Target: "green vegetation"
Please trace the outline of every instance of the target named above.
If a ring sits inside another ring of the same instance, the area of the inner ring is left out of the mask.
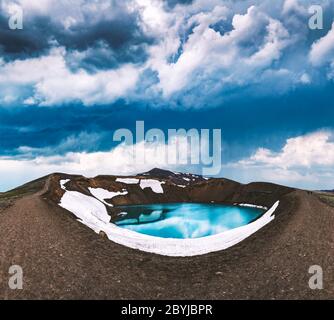
[[[318,193],[318,195],[321,200],[329,205],[334,207],[334,193],[327,192],[325,193]]]
[[[14,189],[7,192],[0,193],[0,210],[4,208],[6,208],[11,205],[12,201],[18,198],[37,192],[43,188],[46,178],[47,177],[43,177]]]

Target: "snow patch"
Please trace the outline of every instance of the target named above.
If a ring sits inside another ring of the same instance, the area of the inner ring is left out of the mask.
[[[109,206],[113,206],[113,205],[106,202],[105,200],[110,199],[111,199],[116,196],[129,194],[127,193],[129,192],[125,190],[125,191],[112,192],[101,188],[88,188],[91,194],[96,198],[105,204]]]
[[[239,204],[234,204],[242,207],[258,208],[259,209],[268,210],[268,208],[264,206],[255,205],[253,204],[248,204],[243,203]]]
[[[65,193],[61,199],[59,205],[65,209],[73,213],[79,220],[81,222],[89,227],[98,233],[102,229],[101,226],[109,223],[111,218],[108,214],[105,205],[98,200],[93,197],[85,195],[79,192],[75,191],[67,191],[64,185],[66,181],[62,179],[61,184]]]
[[[71,180],[69,179],[65,179],[60,181],[60,185],[62,190],[66,190],[65,184]]]
[[[160,181],[152,179],[142,179],[140,182],[140,187],[143,189],[147,188],[151,188],[152,191],[156,193],[163,193],[163,191],[162,184],[166,184],[165,183],[164,181]]]
[[[119,182],[127,184],[138,184],[139,180],[140,179],[132,178],[118,178],[117,177],[116,182]]]
[[[75,191],[67,191],[64,186],[68,180],[62,180],[60,183],[65,192],[59,204],[63,208],[73,213],[79,220],[79,221],[98,233],[102,231],[106,234],[111,241],[131,248],[162,255],[171,256],[193,256],[226,249],[240,242],[256,232],[269,223],[276,217],[273,214],[279,205],[279,200],[264,214],[260,218],[249,224],[210,236],[200,238],[188,239],[183,239],[161,238],[138,233],[130,230],[119,227],[110,222],[110,218],[104,204],[92,196],[87,196]]]

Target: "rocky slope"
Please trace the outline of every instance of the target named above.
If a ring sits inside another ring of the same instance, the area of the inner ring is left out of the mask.
[[[7,201],[8,205],[0,209],[0,233],[2,237],[0,244],[0,298],[97,299],[160,299],[164,298],[223,299],[268,299],[279,298],[288,299],[305,298],[309,299],[334,298],[334,232],[334,209],[322,202],[313,193],[265,183],[255,183],[244,185],[224,179],[208,179],[181,175],[158,170],[132,177],[100,176],[92,179],[76,176],[56,174],[40,179],[8,193],[0,194],[0,203]],[[66,184],[67,190],[74,190],[91,195],[89,188],[102,188],[116,192],[126,189],[128,194],[114,197],[109,201],[114,205],[144,202],[189,201],[235,203],[251,203],[270,207],[276,200],[280,200],[275,220],[244,241],[226,250],[195,257],[167,257],[134,250],[117,244],[97,234],[79,222],[67,211],[57,205],[65,191],[60,187],[60,180],[70,179]],[[24,271],[24,281],[23,290],[9,290],[8,285],[8,267],[14,264],[21,265]],[[315,264],[323,268],[325,282],[323,290],[312,290],[308,287],[309,267]],[[140,184],[123,184],[118,179],[159,180],[164,193],[155,193],[151,187],[140,188]]]
[[[106,202],[115,206],[137,204],[157,203],[180,202],[227,203],[225,204],[246,203],[269,207],[285,195],[293,191],[293,189],[269,183],[254,183],[243,185],[234,181],[222,178],[204,178],[198,175],[179,173],[158,169],[153,169],[151,171],[133,176],[98,176],[94,178],[86,178],[82,176],[69,175],[65,174],[54,174],[47,178],[48,183],[44,196],[56,203],[59,203],[64,193],[60,185],[60,180],[69,180],[66,184],[66,189],[70,191],[77,191],[86,195],[92,196],[90,189],[102,189],[112,192],[125,194],[112,197],[112,199],[105,199]],[[161,191],[157,192],[150,186],[156,182],[161,186]],[[117,208],[109,208],[110,214],[117,213]]]

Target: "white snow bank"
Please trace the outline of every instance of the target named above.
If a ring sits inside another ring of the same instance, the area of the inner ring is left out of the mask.
[[[68,182],[62,179],[61,185],[66,192],[62,198],[59,205],[71,212],[84,224],[96,232],[104,231],[109,239],[117,243],[131,248],[162,255],[171,256],[193,256],[226,249],[238,243],[253,234],[273,220],[275,217],[273,214],[279,204],[279,200],[263,215],[255,221],[249,224],[214,235],[200,238],[190,239],[183,239],[161,238],[138,233],[130,230],[119,227],[114,224],[110,223],[110,217],[107,212],[105,205],[93,197],[87,196],[75,191],[67,191],[64,185]]]
[[[113,205],[106,202],[105,200],[110,199],[111,199],[116,196],[129,194],[128,193],[126,190],[124,191],[113,192],[106,190],[102,188],[88,188],[91,194],[96,198],[105,204],[109,206],[113,206]]]
[[[130,178],[118,178],[117,177],[116,182],[119,182],[127,184],[138,184],[139,180],[140,179]]]
[[[148,188],[148,187],[152,189],[153,192],[158,193],[163,193],[163,191],[162,184],[166,184],[165,183],[164,181],[160,181],[152,179],[142,179],[140,182],[140,187],[143,189]]]
[[[261,209],[268,210],[268,208],[264,206],[262,206],[251,204],[246,204],[243,203],[239,204],[234,204],[236,205],[244,207],[248,207]]]
[[[107,224],[110,222],[110,217],[107,212],[105,205],[98,200],[93,197],[85,195],[79,192],[73,191],[67,191],[64,185],[67,181],[61,180],[61,185],[65,191],[65,193],[61,199],[59,205],[64,208],[71,212],[83,223],[92,229],[96,232],[98,232],[103,229],[99,226]]]

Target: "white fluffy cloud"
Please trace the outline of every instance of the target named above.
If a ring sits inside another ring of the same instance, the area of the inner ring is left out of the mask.
[[[143,10],[142,19],[148,30],[161,37],[160,41],[149,49],[150,58],[146,65],[158,73],[159,82],[154,86],[168,99],[175,95],[194,91],[203,90],[208,94],[218,92],[223,96],[225,91],[231,88],[260,84],[260,94],[265,91],[265,87],[269,83],[269,92],[273,92],[271,85],[275,85],[275,92],[280,94],[301,85],[308,85],[312,83],[314,67],[318,67],[320,62],[330,55],[332,42],[331,30],[326,37],[315,42],[311,49],[307,40],[309,36],[308,20],[310,16],[308,8],[312,5],[312,1],[285,0],[275,2],[247,1],[242,3],[238,1],[234,3],[211,0],[207,1],[197,0],[191,5],[165,12],[161,2],[152,0],[137,0],[142,6]],[[319,1],[324,10],[331,10],[331,5],[326,1]],[[212,26],[216,24],[226,25],[219,31]],[[309,60],[307,54],[311,51]],[[287,51],[290,58],[286,56]],[[190,103],[195,101],[190,99]],[[187,103],[186,99],[182,100]]]
[[[281,93],[300,85],[310,84],[313,77],[312,68],[326,64],[333,65],[333,47],[334,27],[321,39],[315,41],[311,49],[308,40],[308,7],[312,1],[285,0],[275,1],[248,1],[195,0],[187,5],[178,5],[172,8],[161,0],[129,0],[121,2],[106,0],[93,1],[77,0],[71,2],[50,0],[41,1],[15,0],[3,0],[2,9],[8,12],[13,2],[22,6],[27,25],[35,19],[46,16],[68,36],[70,40],[78,40],[88,30],[102,21],[107,24],[120,19],[121,14],[138,22],[131,32],[142,35],[127,49],[131,51],[115,55],[112,47],[91,45],[83,51],[60,47],[52,49],[48,55],[5,63],[0,59],[0,89],[3,93],[0,102],[7,104],[24,101],[28,104],[54,105],[70,102],[79,101],[87,105],[109,103],[120,97],[141,98],[146,100],[164,97],[171,104],[179,98],[185,97],[181,102],[191,105],[199,99],[196,95],[200,89],[205,91],[208,101],[215,99],[215,94],[221,97],[231,89],[256,85],[261,93],[269,82],[268,91],[272,94],[271,83],[277,83],[278,88],[275,92]],[[93,73],[86,70],[97,70],[85,64],[85,53],[89,52],[89,61],[98,59],[99,51],[106,60],[100,64],[106,63],[111,69],[118,65],[118,69],[101,70]],[[139,45],[143,46],[142,52],[143,57],[136,62],[136,66],[117,60],[136,51]],[[147,70],[153,70],[158,78],[138,80],[141,75],[153,74]],[[320,0],[319,4],[326,10],[331,10],[327,0]],[[71,65],[70,56],[76,65],[75,72],[66,63]],[[57,46],[52,34],[50,34],[50,45]],[[328,76],[332,78],[334,73],[332,68]],[[282,70],[286,71],[284,77],[276,77],[282,74]],[[128,33],[123,41],[132,36]],[[5,82],[7,76],[10,82]]]
[[[323,37],[317,41],[313,44],[310,53],[310,60],[314,66],[320,66],[334,61],[334,24],[333,22],[331,30]]]
[[[3,183],[1,187],[4,191],[29,181],[54,172],[62,172],[72,174],[81,174],[88,177],[92,177],[101,174],[127,175],[147,171],[155,167],[170,169],[184,169],[185,163],[180,160],[174,161],[174,157],[182,157],[185,149],[188,153],[187,142],[183,139],[172,139],[167,143],[157,143],[139,142],[134,145],[127,145],[123,143],[119,145],[110,151],[100,152],[69,152],[64,155],[54,155],[38,156],[31,158],[31,151],[35,154],[40,150],[27,147],[18,148],[21,153],[18,157],[0,157],[0,175]],[[72,144],[72,141],[66,139],[57,149],[61,150]],[[42,148],[40,153],[49,154],[48,149]],[[82,138],[89,139],[84,134]],[[185,157],[191,157],[190,153]],[[144,159],[141,155],[145,155]]]
[[[222,167],[222,175],[242,182],[261,181],[274,182],[292,186],[314,189],[333,189],[334,185],[334,132],[322,130],[308,134],[288,139],[280,151],[276,152],[269,149],[260,148],[252,155],[235,163],[228,163]],[[124,175],[147,171],[154,167],[158,167],[183,171],[185,167],[189,168],[189,164],[185,165],[180,162],[170,162],[166,156],[169,153],[173,155],[177,149],[174,140],[167,144],[145,144],[141,142],[134,146],[122,144],[110,151],[100,152],[69,152],[62,156],[40,156],[30,159],[22,159],[22,155],[16,158],[0,157],[0,175],[7,184],[0,186],[4,189],[8,189],[38,177],[54,172],[64,172],[74,174],[81,174],[91,177],[100,174],[107,174]],[[23,146],[19,151],[29,156],[31,150],[36,154],[36,149],[32,149]],[[136,159],[136,149],[139,155],[145,154],[145,159]],[[180,150],[187,148],[181,145]],[[176,143],[185,143],[182,140]],[[67,144],[72,142],[67,140]]]
[[[256,81],[258,72],[260,72],[265,68],[270,68],[273,62],[280,59],[283,51],[292,42],[289,33],[280,21],[271,17],[255,6],[250,6],[245,14],[234,14],[232,21],[232,30],[223,34],[213,29],[211,25],[226,20],[231,13],[230,9],[222,5],[218,5],[208,12],[200,12],[189,17],[183,13],[176,17],[176,22],[171,19],[172,26],[163,41],[151,49],[151,59],[149,63],[150,67],[157,72],[160,80],[158,87],[167,97],[174,93],[183,89],[188,85],[195,83],[199,80],[203,82],[215,78],[221,85],[250,83]],[[195,25],[192,32],[182,46],[182,52],[176,61],[170,62],[170,58],[180,50],[179,29],[174,26],[181,26],[188,28]]]
[[[240,175],[247,180],[263,180],[282,183],[289,183],[293,186],[305,186],[309,185],[313,188],[318,185],[321,188],[334,188],[334,182],[333,184],[334,174],[333,170],[334,164],[334,132],[326,130],[322,130],[308,134],[288,139],[280,151],[276,152],[265,148],[260,148],[251,156],[236,163],[231,163],[227,166],[235,170],[239,170]]]
[[[276,153],[268,149],[261,148],[257,150],[255,154],[250,157],[250,159],[241,162],[245,164],[257,164],[280,167],[285,169],[295,167],[303,167],[310,168],[314,166],[322,166],[329,167],[334,166],[334,137],[332,131],[319,131],[303,136],[301,136],[288,139],[280,152]]]
[[[297,12],[298,13],[301,15],[307,15],[307,10],[300,4],[298,0],[285,0],[283,6],[283,14],[288,14]]]
[[[19,5],[22,9],[24,13],[24,17],[27,19],[36,16],[48,16],[49,18],[66,27],[72,27],[84,22],[90,23],[103,17],[113,17],[117,12],[115,9],[116,5],[114,1],[106,0],[93,1],[81,0],[74,0],[70,1],[64,0],[44,0],[40,1],[34,0],[2,0],[1,3],[3,11],[8,12],[13,5]],[[86,21],[88,17],[90,21]]]
[[[101,71],[91,74],[81,68],[77,72],[70,71],[66,64],[65,57],[66,52],[64,48],[53,48],[49,54],[38,58],[33,58],[0,64],[0,86],[9,92],[13,89],[20,87],[31,86],[33,90],[33,94],[25,97],[25,103],[28,104],[52,105],[75,101],[81,101],[83,104],[88,105],[113,102],[116,99],[125,95],[129,90],[134,88],[140,74],[140,70],[131,65],[124,65],[118,69],[113,70]]]

